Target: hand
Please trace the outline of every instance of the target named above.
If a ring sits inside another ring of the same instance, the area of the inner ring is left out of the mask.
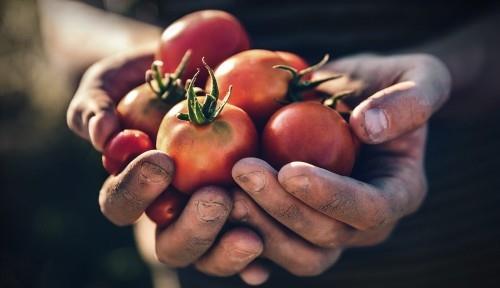
[[[260,273],[255,277],[260,277],[261,271],[254,272],[256,267],[248,266],[262,252],[263,246],[260,237],[248,228],[235,228],[223,234],[217,242],[216,240],[232,209],[232,199],[226,191],[217,187],[205,187],[193,193],[178,219],[163,230],[157,230],[155,235],[153,225],[148,231],[140,230],[146,235],[138,235],[137,239],[147,239],[139,243],[141,251],[156,251],[145,253],[146,258],[153,267],[159,261],[172,268],[183,267],[194,264],[197,269],[207,274],[219,276],[229,276],[239,273],[243,276],[250,274],[248,282],[255,278],[254,273]],[[110,176],[104,184],[100,192],[99,201],[102,213],[112,222],[121,226],[135,223],[154,199],[161,193],[167,189],[171,181],[174,170],[172,161],[162,151],[148,151],[139,156],[130,163],[125,170],[116,176]],[[155,237],[152,242],[148,237]]]
[[[145,235],[137,235],[138,243],[147,261],[154,266],[159,263],[157,259],[170,267],[183,267],[191,264],[204,273],[220,276],[227,276],[239,273],[245,282],[252,284],[262,283],[268,278],[268,272],[252,261],[261,254],[263,247],[260,237],[248,228],[235,228],[220,236],[220,231],[232,209],[232,200],[224,190],[216,187],[205,187],[194,193],[178,219],[164,230],[155,232],[154,225],[147,225],[147,219],[140,220],[136,231],[140,231]],[[101,151],[110,137],[121,128],[115,110],[115,103],[130,90],[144,81],[144,73],[149,67],[153,58],[152,50],[140,50],[132,53],[126,53],[105,59],[95,64],[86,72],[76,93],[68,109],[67,117],[68,125],[75,133],[90,141],[97,150]],[[100,191],[99,202],[103,214],[113,223],[120,226],[136,223],[145,210],[170,184],[174,170],[173,161],[162,151],[149,151],[137,156],[120,174],[107,178]]]
[[[232,219],[244,221],[259,231],[264,241],[263,255],[295,275],[307,276],[318,275],[335,263],[343,249],[348,247],[375,245],[385,240],[390,234],[399,219],[417,210],[426,195],[426,180],[423,168],[426,134],[426,121],[447,99],[450,87],[450,79],[446,68],[437,60],[429,56],[417,55],[391,57],[357,56],[329,64],[327,69],[349,74],[343,82],[323,85],[322,89],[331,92],[337,92],[347,87],[361,89],[357,100],[362,102],[352,111],[350,123],[357,136],[365,143],[374,144],[364,146],[352,177],[345,177],[302,162],[293,162],[276,171],[262,160],[254,158],[241,159],[233,168],[233,178],[245,192],[235,192]],[[332,72],[322,70],[322,74]]]

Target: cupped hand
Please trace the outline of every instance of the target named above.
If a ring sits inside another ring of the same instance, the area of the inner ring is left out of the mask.
[[[136,230],[144,234],[137,237],[140,251],[148,251],[145,258],[151,265],[163,263],[170,267],[183,267],[192,264],[199,270],[207,274],[221,276],[240,274],[244,281],[250,284],[260,284],[268,278],[268,271],[252,261],[261,254],[263,247],[260,237],[248,228],[234,228],[219,236],[232,208],[232,200],[227,191],[217,187],[205,187],[195,192],[177,220],[163,230],[154,231],[155,225],[143,225],[148,221],[142,216],[145,210],[160,194],[169,188],[175,168],[172,161],[164,152],[154,150],[143,153],[130,162],[122,172],[107,179],[100,190],[99,203],[102,213],[113,223],[120,226],[130,225],[137,222],[138,226]],[[90,141],[96,150],[102,151],[109,138],[121,129],[115,109],[115,104],[130,90],[144,82],[144,75],[153,60],[153,49],[148,48],[125,53],[101,60],[87,70],[67,111],[68,126],[79,136]]]
[[[446,101],[450,88],[450,77],[447,70],[440,61],[430,56],[418,55],[383,57],[365,55],[344,59],[330,64],[315,76],[322,77],[330,73],[339,72],[348,74],[343,80],[322,85],[321,90],[332,94],[349,88],[357,91],[357,104],[351,115],[350,124],[354,132],[366,144],[362,149],[352,177],[345,177],[303,162],[291,162],[277,171],[263,160],[255,158],[241,159],[233,168],[233,178],[243,190],[235,193],[232,219],[239,221],[244,221],[260,232],[264,242],[263,255],[295,275],[308,276],[321,274],[337,261],[343,249],[350,247],[375,245],[385,240],[401,218],[416,211],[425,198],[427,187],[423,165],[426,139],[426,123],[431,115]]]
[[[184,267],[193,264],[199,270],[207,274],[219,276],[228,276],[240,273],[249,273],[252,266],[246,267],[261,254],[263,247],[260,237],[248,228],[234,228],[220,236],[221,230],[232,210],[233,202],[227,191],[217,187],[205,187],[194,192],[177,220],[164,229],[155,231],[145,232],[155,237],[154,241],[139,241],[139,245],[149,245],[149,247],[139,247],[144,251],[155,249],[153,253],[156,257],[145,257],[151,263],[161,262],[172,268]],[[102,213],[113,223],[120,226],[134,224],[143,214],[146,208],[163,192],[167,190],[171,182],[174,171],[174,165],[168,156],[160,151],[152,150],[142,154],[135,159],[118,175],[109,177],[105,182],[100,192],[99,201]]]

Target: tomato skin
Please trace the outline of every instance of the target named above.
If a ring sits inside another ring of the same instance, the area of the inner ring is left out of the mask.
[[[225,60],[215,71],[215,76],[221,91],[227,91],[232,84],[233,88],[232,93],[229,103],[239,107],[246,111],[250,116],[258,127],[262,127],[270,116],[277,110],[282,107],[281,101],[285,100],[291,75],[283,70],[271,68],[276,65],[288,65],[288,63],[275,52],[271,51],[254,49],[241,52]],[[206,89],[210,89],[209,84]]]
[[[282,108],[274,114],[264,128],[262,135],[262,146],[264,158],[277,169],[290,162],[301,161],[309,163],[342,175],[349,175],[354,165],[358,147],[348,124],[336,111],[317,102],[308,101],[293,103]]]
[[[192,77],[198,67],[203,67],[201,60],[203,56],[209,66],[214,67],[232,55],[250,48],[249,38],[247,33],[239,21],[232,15],[226,12],[217,10],[204,10],[191,13],[177,20],[166,28],[161,37],[160,44],[156,58],[164,62],[164,72],[173,72],[176,68],[186,51],[190,49],[192,50],[191,60],[186,67],[184,80]],[[205,83],[207,76],[207,72],[202,70],[198,79],[199,83]]]
[[[158,128],[164,116],[170,109],[174,105],[170,105],[161,100],[150,88],[147,84],[142,84],[134,89],[124,96],[118,104],[116,109],[123,127],[130,129],[135,129],[143,131],[148,134],[151,139],[156,139]]]
[[[199,188],[209,185],[219,185],[226,186],[233,183],[231,172],[233,165],[242,158],[256,155],[258,144],[257,132],[249,116],[241,109],[228,103],[222,112],[212,123],[200,126],[176,118],[177,113],[187,113],[187,101],[183,101],[172,108],[165,116],[160,126],[156,143],[157,149],[166,152],[174,161],[176,170],[173,180],[173,186],[183,193],[190,194]]]
[[[102,160],[105,170],[109,173],[113,175],[120,173],[127,164],[137,156],[145,152],[154,148],[153,144],[148,135],[142,131],[130,129],[125,129],[117,134],[107,143],[103,153]]]
[[[184,194],[179,192],[172,188],[169,188],[156,198],[154,202],[149,205],[145,212],[148,217],[154,222],[156,223],[159,228],[164,228],[169,225],[178,218],[182,211],[188,200],[188,196]]]
[[[307,63],[308,62],[298,55],[294,53],[286,51],[276,51],[277,54],[282,58],[291,66],[299,71],[308,68],[310,65]],[[309,74],[304,76],[308,78],[304,78],[302,79],[308,80],[311,78]]]

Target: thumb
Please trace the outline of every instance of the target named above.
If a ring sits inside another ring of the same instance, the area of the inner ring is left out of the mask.
[[[350,124],[356,135],[364,142],[370,144],[376,144],[388,141],[414,130],[427,122],[434,112],[438,110],[447,99],[449,94],[451,82],[448,70],[441,62],[432,56],[416,56],[408,63],[410,68],[403,72],[398,83],[381,90],[361,102],[353,111],[350,118]]]

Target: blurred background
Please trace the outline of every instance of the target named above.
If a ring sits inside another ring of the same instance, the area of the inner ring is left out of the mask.
[[[83,71],[92,61],[142,42],[119,33],[110,33],[116,40],[113,46],[93,50],[98,42],[87,42],[84,38],[72,33],[73,28],[82,26],[73,11],[87,12],[94,17],[101,17],[100,12],[76,3],[72,6],[53,6],[60,1],[1,0],[0,5],[0,156],[1,161],[0,208],[0,287],[152,287],[149,271],[136,252],[131,228],[116,228],[101,215],[97,202],[98,190],[106,175],[101,166],[100,155],[88,144],[74,135],[66,126],[65,111]],[[427,163],[430,185],[429,195],[421,210],[401,223],[387,243],[372,249],[358,249],[347,252],[335,269],[347,271],[358,265],[365,267],[364,273],[369,276],[372,265],[387,266],[387,273],[397,271],[398,275],[421,275],[420,282],[412,284],[422,287],[438,278],[440,283],[469,285],[473,286],[483,279],[500,282],[500,215],[498,211],[500,184],[498,157],[490,153],[500,147],[500,131],[498,123],[485,122],[479,125],[464,122],[457,126],[433,120],[431,127]],[[141,5],[135,5],[137,1],[110,1],[89,1],[96,7],[117,13],[108,20],[120,24],[120,14],[131,16],[140,21],[129,23],[130,27],[147,28],[149,35],[142,35],[145,39],[159,32],[153,27],[161,1],[141,1]],[[489,197],[464,197],[462,191],[467,189]],[[440,219],[432,218],[432,212],[446,208]],[[374,279],[388,279],[388,275],[374,275]],[[419,247],[405,247],[408,240]],[[87,23],[88,33],[97,28]],[[64,29],[51,29],[65,22]],[[88,51],[83,57],[78,49]],[[469,183],[464,179],[475,179],[475,183]],[[442,174],[453,169],[454,174]],[[364,255],[370,255],[363,263]],[[415,271],[407,267],[419,267]],[[340,54],[350,52],[342,49]]]
[[[75,136],[66,126],[65,111],[78,81],[78,74],[68,74],[67,70],[51,60],[45,50],[41,35],[40,11],[35,1],[1,0],[0,5],[0,154],[1,161],[0,208],[0,287],[151,287],[149,273],[135,249],[131,228],[118,228],[108,222],[100,213],[97,203],[98,190],[106,175],[100,164],[100,155],[84,141]],[[81,73],[85,62],[80,69],[71,69]]]

